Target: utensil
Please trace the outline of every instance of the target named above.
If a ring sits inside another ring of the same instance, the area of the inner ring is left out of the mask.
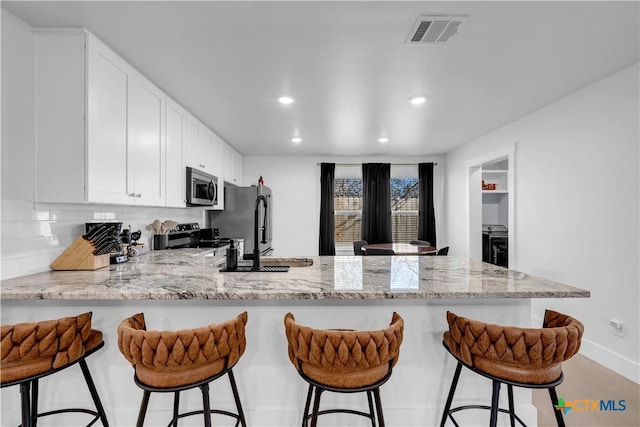
[[[101,224],[92,228],[91,228],[89,232],[82,236],[83,238],[84,239],[93,242],[99,234],[106,230],[106,225],[102,224]]]
[[[161,223],[159,219],[155,219],[151,225],[155,234],[161,234],[162,223]]]
[[[160,234],[166,234],[171,230],[177,225],[178,225],[178,222],[171,220],[167,220],[163,222],[161,226],[161,230]]]

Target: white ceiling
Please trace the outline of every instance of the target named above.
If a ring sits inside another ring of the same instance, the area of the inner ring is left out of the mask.
[[[366,1],[302,2],[124,1],[20,2],[2,1],[2,7],[33,26],[65,26],[86,27],[244,155],[423,155],[444,153],[639,61],[639,1],[619,2],[496,2]],[[459,32],[444,45],[408,45],[404,43],[418,16],[426,14],[469,15]],[[408,104],[408,97],[420,93],[429,96],[428,104],[417,107]],[[281,94],[293,95],[297,102],[285,108],[276,101]],[[296,146],[289,140],[298,134],[304,141]],[[384,145],[376,140],[382,135],[391,139]]]

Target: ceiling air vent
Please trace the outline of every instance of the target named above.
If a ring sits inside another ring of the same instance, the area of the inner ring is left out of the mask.
[[[438,44],[447,42],[452,37],[456,34],[460,26],[469,16],[424,15],[418,17],[410,32],[406,42],[408,44]]]

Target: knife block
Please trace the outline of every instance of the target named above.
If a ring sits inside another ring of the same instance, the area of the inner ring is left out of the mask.
[[[66,250],[56,258],[50,266],[54,270],[94,270],[105,267],[110,265],[110,254],[98,255],[93,255],[94,247],[92,243],[79,236]]]

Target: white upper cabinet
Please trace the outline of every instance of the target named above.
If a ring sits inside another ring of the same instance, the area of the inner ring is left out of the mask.
[[[73,142],[79,146],[86,145],[86,159],[87,201],[110,203],[130,203],[134,201],[128,196],[127,169],[127,94],[130,75],[127,64],[93,37],[89,37],[87,41],[88,60],[87,67],[87,139],[85,144],[82,139]],[[79,168],[84,162],[69,167]],[[81,116],[73,120],[81,120]]]
[[[189,115],[187,119],[187,128],[186,151],[187,161],[186,166],[201,170],[207,173],[212,174],[213,133],[194,117]]]
[[[164,93],[140,75],[134,75],[130,80],[128,96],[128,140],[127,163],[127,194],[134,199],[136,205],[157,206],[165,205],[165,138],[164,131],[165,97]]]
[[[224,151],[224,172],[225,170],[224,180],[235,185],[242,185],[243,167],[243,158],[241,154],[234,149],[228,144],[225,144]]]
[[[186,207],[186,165],[219,177],[219,202],[216,209],[222,209],[224,202],[224,150],[225,142],[109,48],[84,29],[36,29],[36,110],[37,201],[56,203],[97,203],[181,207]]]
[[[41,202],[79,202],[165,206],[165,94],[145,78],[105,45],[88,32],[76,29],[57,29],[53,30],[36,30],[37,44],[37,200]]]
[[[175,207],[182,207],[186,206],[186,185],[185,164],[183,157],[186,137],[187,117],[186,111],[179,104],[167,97],[166,108],[166,177],[165,181],[166,189],[166,206]]]

